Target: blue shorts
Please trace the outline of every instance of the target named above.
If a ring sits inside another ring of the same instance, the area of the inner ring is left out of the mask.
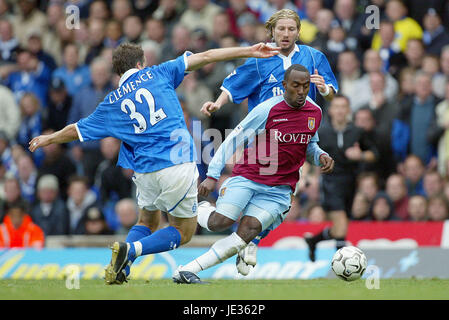
[[[292,191],[290,186],[285,185],[279,186],[269,186],[254,182],[241,176],[234,176],[226,180],[221,187],[219,191],[219,196],[216,203],[216,212],[217,212],[235,221],[239,218],[240,214],[254,217],[259,220],[262,225],[262,230],[269,228],[271,231],[281,224],[289,210],[291,202],[291,195]]]

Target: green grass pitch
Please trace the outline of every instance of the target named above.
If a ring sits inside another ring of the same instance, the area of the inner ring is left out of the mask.
[[[370,300],[403,300],[416,299],[432,300],[449,299],[449,279],[380,279],[380,289],[366,289],[365,280],[358,280],[350,283],[337,279],[289,280],[210,280],[209,285],[178,285],[167,279],[146,281],[142,280],[133,280],[120,286],[106,286],[102,280],[85,280],[81,279],[79,283],[79,289],[67,289],[65,280],[0,280],[0,300],[38,300],[116,300],[182,300],[186,299],[193,300],[344,300],[348,299],[353,300],[365,299]]]

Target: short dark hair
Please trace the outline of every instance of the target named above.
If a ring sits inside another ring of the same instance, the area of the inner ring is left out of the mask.
[[[140,62],[142,65],[144,62],[144,52],[141,46],[136,44],[128,43],[122,43],[114,50],[112,58],[112,67],[113,71],[119,75],[121,75],[130,69],[135,68],[137,63]]]
[[[292,64],[286,71],[284,75],[284,80],[287,81],[289,77],[292,70],[300,71],[303,72],[307,72],[305,73],[310,74],[308,69],[304,66],[300,64]]]
[[[350,100],[348,96],[345,95],[340,93],[337,93],[335,94],[333,99],[340,98],[346,99],[347,100],[348,104],[350,104]]]

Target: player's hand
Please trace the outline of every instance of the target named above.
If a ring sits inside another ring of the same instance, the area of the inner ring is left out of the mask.
[[[318,71],[319,70],[315,69],[314,74],[310,75],[310,81],[315,84],[320,93],[324,93],[323,94],[326,92],[327,88],[324,78],[320,75],[319,76]]]
[[[208,177],[202,182],[198,188],[198,194],[201,196],[206,197],[214,190],[216,186],[216,182],[215,180]]]
[[[50,144],[51,144],[50,139],[49,140],[50,135],[43,135],[35,137],[29,142],[29,147],[28,149],[32,152],[36,151],[39,148],[47,146]]]
[[[280,47],[272,47],[264,43],[259,43],[250,47],[250,55],[251,57],[260,58],[268,58],[276,55],[279,54]]]
[[[325,154],[322,154],[319,159],[320,160],[321,168],[321,173],[328,174],[332,172],[333,171],[335,162],[334,161],[331,157]]]
[[[216,111],[220,109],[221,107],[220,105],[216,103],[211,101],[206,101],[208,102],[204,103],[201,109],[201,112],[206,115],[209,116],[211,116],[211,113]]]

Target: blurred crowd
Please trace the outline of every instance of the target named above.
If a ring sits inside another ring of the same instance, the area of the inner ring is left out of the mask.
[[[0,223],[0,236],[14,229],[38,239],[36,246],[42,245],[44,236],[76,234],[126,234],[137,218],[132,172],[115,166],[121,142],[111,137],[95,142],[48,146],[32,154],[27,149],[31,137],[56,131],[89,115],[108,92],[117,87],[119,77],[111,72],[112,50],[124,41],[142,45],[148,65],[158,64],[176,57],[187,51],[198,52],[213,48],[250,45],[260,42],[271,42],[263,24],[275,12],[283,8],[295,9],[301,19],[300,43],[310,45],[325,53],[339,82],[340,92],[350,98],[350,112],[345,116],[372,138],[379,153],[375,164],[359,164],[350,218],[354,220],[390,220],[441,221],[449,217],[449,5],[447,0],[228,0],[107,0],[20,0],[14,1],[0,0]],[[200,148],[208,144],[207,128],[217,128],[224,135],[226,130],[234,127],[247,113],[246,103],[224,106],[209,118],[200,113],[201,105],[218,97],[222,80],[244,61],[228,61],[209,65],[188,75],[177,90],[187,124]],[[320,204],[320,169],[305,164],[299,189],[286,220],[320,222],[326,221],[326,213]],[[327,121],[331,121],[328,113],[329,103],[320,100]],[[365,9],[374,4],[380,15],[373,20],[373,12]],[[203,179],[208,164],[200,163],[200,172]],[[201,132],[193,130],[195,121],[201,121]],[[220,181],[229,175],[230,165]]]

